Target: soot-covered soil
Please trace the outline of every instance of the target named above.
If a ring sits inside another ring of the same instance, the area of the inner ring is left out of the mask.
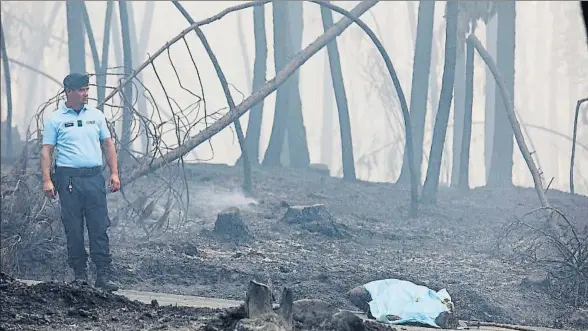
[[[311,170],[273,169],[254,169],[254,199],[239,194],[242,177],[242,168],[219,165],[187,165],[186,174],[190,189],[190,204],[186,223],[182,228],[148,240],[140,236],[142,230],[130,231],[131,226],[114,217],[116,207],[121,204],[120,193],[113,194],[110,199],[113,222],[111,237],[115,276],[123,289],[130,289],[243,300],[249,280],[255,279],[270,284],[279,292],[285,285],[293,290],[295,299],[310,298],[321,299],[340,308],[355,309],[345,297],[345,292],[372,280],[387,278],[402,278],[437,289],[446,288],[452,297],[460,319],[552,327],[587,328],[586,310],[572,308],[549,296],[546,291],[524,280],[531,272],[526,265],[505,259],[509,252],[496,245],[506,225],[518,216],[537,207],[539,202],[533,190],[516,188],[500,190],[477,189],[466,193],[441,187],[436,206],[421,206],[420,215],[414,219],[407,217],[409,189],[390,184],[358,182],[352,183],[324,176]],[[87,290],[81,304],[72,302],[71,294],[55,294],[64,289],[40,284],[36,291],[10,288],[21,297],[30,296],[32,304],[25,307],[13,303],[8,319],[2,318],[3,325],[13,326],[17,318],[39,321],[57,328],[89,319],[108,325],[117,325],[113,318],[131,321],[129,329],[158,321],[159,313],[170,317],[168,325],[180,327],[195,325],[195,320],[214,315],[212,310],[157,308],[133,304],[121,312],[120,299]],[[65,264],[65,252],[64,247],[46,257],[23,262],[17,277],[42,280],[69,280],[71,275]],[[335,220],[331,223],[304,227],[279,221],[290,205],[308,205],[323,203]],[[585,197],[550,190],[549,196],[553,204],[582,225],[587,223],[588,201]],[[229,207],[238,208],[246,226],[233,238],[221,238],[214,233],[216,214]],[[160,178],[142,178],[126,188],[125,195],[129,200],[163,185]],[[62,298],[48,316],[42,309],[52,294]],[[333,236],[333,229],[321,230],[334,226],[341,235]],[[154,213],[160,215],[165,199]],[[145,318],[146,312],[157,317]],[[3,297],[6,286],[2,284]]]

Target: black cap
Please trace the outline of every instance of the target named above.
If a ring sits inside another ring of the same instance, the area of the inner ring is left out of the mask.
[[[76,73],[71,73],[64,78],[63,82],[64,88],[69,89],[78,89],[82,87],[90,85],[89,84],[89,76],[84,74]]]

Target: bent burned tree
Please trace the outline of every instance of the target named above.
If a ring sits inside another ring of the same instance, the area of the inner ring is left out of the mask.
[[[482,58],[492,73],[496,81],[498,87],[501,93],[504,104],[517,144],[526,163],[533,179],[535,190],[539,198],[542,207],[549,208],[550,204],[543,188],[541,177],[539,171],[527,146],[514,110],[514,106],[506,88],[503,78],[494,61],[476,36],[471,33],[465,42],[472,44],[478,53]],[[550,217],[548,223],[552,230],[561,238],[561,230],[558,226],[554,218]]]

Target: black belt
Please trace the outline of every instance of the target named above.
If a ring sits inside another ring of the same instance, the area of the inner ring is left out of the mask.
[[[91,167],[80,168],[64,167],[56,166],[55,169],[55,173],[59,175],[63,175],[73,177],[87,177],[96,175],[100,173],[101,173],[102,168],[101,166]]]

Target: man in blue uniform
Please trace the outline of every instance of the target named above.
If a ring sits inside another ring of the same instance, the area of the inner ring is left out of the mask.
[[[88,230],[90,256],[96,267],[97,273],[95,286],[107,291],[115,291],[119,288],[111,279],[110,267],[112,260],[109,247],[109,238],[107,232],[110,222],[107,205],[105,180],[102,174],[102,147],[110,170],[109,188],[112,192],[120,189],[116,151],[104,114],[99,110],[86,104],[88,100],[89,80],[87,75],[74,73],[67,76],[63,82],[67,101],[45,121],[41,157],[41,164],[43,179],[43,191],[53,200],[59,194],[61,209],[61,216],[67,239],[68,264],[73,269],[76,281],[87,281],[87,254],[84,244],[84,219]],[[54,173],[51,172],[52,154],[56,148],[56,158]]]

